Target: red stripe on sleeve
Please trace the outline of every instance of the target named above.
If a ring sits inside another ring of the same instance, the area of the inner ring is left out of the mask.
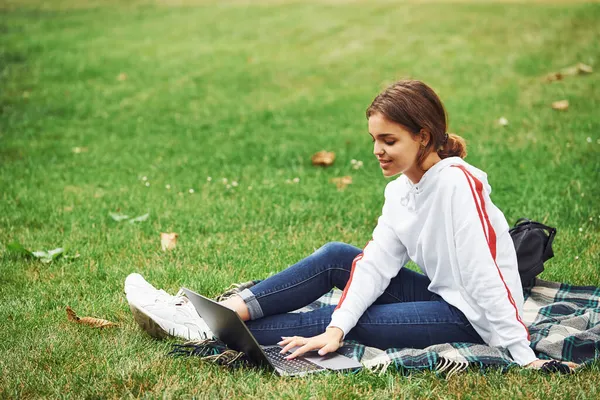
[[[488,242],[492,256],[495,261],[497,252],[496,251],[496,237],[495,232],[490,222],[485,206],[483,195],[483,184],[477,179],[467,170],[463,166],[459,167],[474,180],[477,194],[479,198],[484,218],[488,228]]]
[[[341,297],[334,311],[340,308],[342,304],[346,297],[348,291],[352,282],[356,264],[358,261],[362,259],[364,253],[364,249],[368,246],[371,241],[371,239],[364,247],[362,252],[355,257],[353,261],[349,279],[344,289]]]
[[[507,292],[509,301],[515,310],[516,319],[519,321],[526,331],[528,340],[530,340],[530,335],[528,330],[519,315],[517,306],[511,293],[496,262],[496,236],[486,211],[483,193],[483,184],[476,178],[462,165],[458,165],[454,166],[462,170],[466,177],[472,192],[474,202],[475,202],[484,233],[488,243],[489,249],[500,277]],[[476,193],[480,203],[478,204],[475,196],[475,192],[469,180],[469,176],[474,181]],[[485,226],[487,226],[489,235],[485,235]],[[479,204],[481,205],[481,210],[479,205]]]
[[[480,204],[484,205],[483,204],[482,202],[478,203],[475,197],[476,195],[471,182],[467,176],[467,181],[473,197],[475,204],[480,220],[482,227],[483,232],[489,247],[490,243],[490,240],[486,231],[486,228],[484,224],[484,220],[481,208],[480,209]],[[469,172],[465,170],[464,170],[462,166],[457,166],[462,169],[465,174]],[[495,259],[495,254],[493,254],[493,258]]]

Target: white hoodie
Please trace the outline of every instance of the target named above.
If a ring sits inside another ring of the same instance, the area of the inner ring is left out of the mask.
[[[413,260],[431,281],[428,289],[462,311],[483,340],[489,345],[507,348],[516,362],[524,366],[537,358],[529,345],[529,333],[522,321],[523,296],[515,249],[508,231],[509,226],[502,212],[490,200],[491,188],[487,182],[487,175],[458,157],[449,157],[437,163],[425,173],[419,183],[413,184],[403,175],[389,183],[385,190],[385,202],[371,241],[367,244],[362,253],[355,258],[349,280],[329,325],[340,328],[346,336],[369,306],[384,292],[391,280],[409,260]]]

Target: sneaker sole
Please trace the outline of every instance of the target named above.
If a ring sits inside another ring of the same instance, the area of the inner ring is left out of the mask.
[[[174,338],[178,338],[188,340],[202,340],[202,335],[198,338],[194,335],[192,333],[189,328],[183,325],[179,327],[174,327],[172,329],[167,330],[162,326],[172,324],[171,322],[164,320],[156,316],[152,316],[146,312],[143,308],[139,307],[139,308],[134,304],[130,303],[129,306],[134,318],[138,325],[152,337],[157,339]],[[204,338],[207,338],[206,333]]]
[[[130,309],[133,315],[135,320],[141,328],[145,331],[152,337],[159,339],[164,339],[172,336],[166,331],[152,318],[141,309],[134,305],[130,304]]]

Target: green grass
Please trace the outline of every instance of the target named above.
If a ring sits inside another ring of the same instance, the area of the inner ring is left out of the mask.
[[[507,374],[470,372],[446,380],[431,373],[374,375],[364,371],[354,376],[325,375],[302,379],[282,379],[254,370],[229,372],[191,359],[175,360],[165,357],[170,345],[149,339],[134,323],[121,290],[126,274],[137,270],[153,283],[173,293],[184,284],[212,297],[234,282],[265,277],[301,259],[328,241],[344,241],[361,247],[369,239],[382,205],[385,180],[373,158],[363,110],[385,85],[405,76],[424,80],[438,91],[449,112],[451,129],[469,141],[468,161],[488,172],[494,200],[511,222],[524,215],[558,227],[555,254],[541,277],[578,284],[600,285],[600,117],[600,5],[565,2],[531,4],[363,1],[181,2],[5,1],[0,9],[0,243],[17,241],[34,250],[68,246],[81,257],[47,265],[0,252],[0,398],[94,397],[407,398],[598,398],[598,363],[571,377],[545,376],[520,369]],[[116,329],[100,331],[71,324],[65,317],[68,304],[80,314],[107,318],[120,324]],[[594,74],[544,84],[543,75],[579,62],[594,66]],[[336,165],[326,169],[312,167],[309,156],[323,148],[337,153]],[[136,216],[150,211],[150,220],[136,225],[115,222],[107,215],[113,210]],[[161,252],[159,232],[179,232],[179,247],[172,253]],[[355,181],[342,193],[328,180],[350,174]],[[564,113],[550,109],[551,102],[568,98],[571,107]],[[351,158],[365,161],[361,170],[351,169]],[[503,115],[511,122],[505,128],[495,122]],[[228,190],[221,178],[240,183]],[[298,176],[300,183],[285,183]]]

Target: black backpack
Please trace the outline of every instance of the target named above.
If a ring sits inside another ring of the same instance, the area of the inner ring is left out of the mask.
[[[509,231],[515,246],[517,256],[519,273],[521,278],[522,286],[526,288],[532,287],[535,282],[535,277],[541,273],[544,269],[544,262],[553,257],[552,244],[557,231],[556,228],[547,226],[538,222],[532,221],[526,218],[520,218]]]

